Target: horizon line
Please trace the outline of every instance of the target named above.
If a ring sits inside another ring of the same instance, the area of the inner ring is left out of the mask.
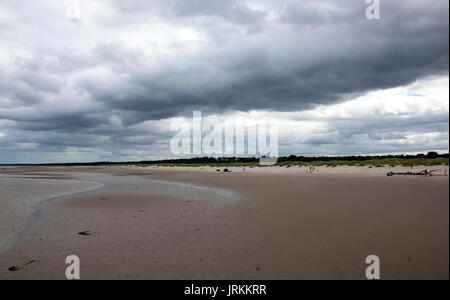
[[[62,166],[79,165],[77,166],[90,165],[115,164],[138,164],[149,163],[153,164],[162,163],[174,163],[182,161],[192,161],[204,159],[217,160],[231,160],[229,159],[238,160],[240,159],[245,160],[257,160],[262,157],[252,156],[254,157],[234,156],[223,156],[221,157],[207,156],[199,157],[179,158],[173,158],[153,160],[118,161],[101,161],[83,162],[37,163],[16,163],[8,164],[0,163],[0,166]],[[308,160],[331,159],[341,159],[360,158],[364,159],[379,158],[401,158],[405,159],[412,158],[426,158],[430,159],[437,158],[449,158],[450,152],[440,153],[436,151],[428,151],[428,153],[406,154],[386,154],[364,155],[334,155],[312,156],[294,155],[294,154],[283,156],[278,156],[277,159],[284,159],[292,157],[303,158]],[[437,153],[439,156],[431,157],[427,156],[432,152]]]

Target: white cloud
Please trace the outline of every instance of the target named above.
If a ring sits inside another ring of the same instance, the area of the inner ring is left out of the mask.
[[[210,116],[222,123],[231,122],[237,126],[250,126],[256,124],[262,120],[269,123],[278,123],[280,130],[280,147],[282,154],[327,155],[372,154],[410,152],[421,152],[432,150],[449,151],[448,139],[449,91],[449,77],[439,77],[421,80],[407,86],[391,89],[375,91],[361,97],[341,103],[327,106],[319,106],[313,109],[304,111],[285,112],[251,111],[247,113],[241,112]],[[190,121],[188,117],[171,119],[175,128],[188,125]],[[412,90],[421,96],[411,95]]]

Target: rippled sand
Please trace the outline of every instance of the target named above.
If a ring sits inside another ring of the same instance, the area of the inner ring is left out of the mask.
[[[28,223],[34,224],[42,205],[54,199],[94,190],[104,186],[109,186],[108,193],[116,193],[120,194],[125,191],[132,194],[155,194],[184,199],[196,199],[206,197],[211,200],[224,199],[237,199],[238,195],[230,191],[180,183],[173,183],[168,181],[143,179],[136,176],[121,176],[120,174],[60,173],[56,176],[51,174],[42,174],[36,175],[32,174],[22,175],[0,175],[0,253],[12,246],[16,237],[22,233]],[[67,179],[61,175],[67,175],[71,178],[75,177],[79,180]]]
[[[33,177],[29,175],[19,176],[0,175],[0,253],[12,245],[16,237],[25,227],[28,216],[38,209],[42,202],[53,198],[66,196],[95,189],[104,185],[102,183],[76,180],[44,179],[40,176]]]

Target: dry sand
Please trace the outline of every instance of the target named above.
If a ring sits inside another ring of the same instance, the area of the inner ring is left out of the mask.
[[[81,279],[364,279],[366,256],[374,254],[381,258],[381,279],[449,279],[449,181],[447,176],[425,177],[387,177],[385,169],[351,168],[319,168],[319,172],[310,174],[303,168],[277,168],[233,169],[232,173],[216,172],[215,168],[196,169],[182,168],[86,168],[22,168],[2,171],[6,174],[31,176],[37,171],[41,175],[54,176],[56,182],[64,182],[58,176],[69,176],[77,180],[103,182],[106,187],[94,191],[56,200],[46,205],[38,224],[30,227],[10,250],[0,253],[0,279],[65,279],[65,257],[76,254],[81,258]],[[23,267],[18,272],[7,271],[10,266]],[[85,236],[77,235],[82,231],[90,231],[93,235]]]

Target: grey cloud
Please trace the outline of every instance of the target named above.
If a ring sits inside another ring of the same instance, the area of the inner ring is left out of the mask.
[[[253,9],[247,6],[243,1],[231,0],[192,0],[188,1],[180,0],[152,1],[145,1],[133,0],[129,1],[109,0],[108,2],[117,9],[127,14],[135,14],[143,11],[147,13],[155,12],[166,17],[178,17],[182,18],[197,17],[216,17],[231,23],[242,24],[249,24],[261,22],[267,14],[264,11]]]
[[[190,116],[195,109],[211,113],[260,109],[271,111],[299,111],[312,108],[317,104],[330,105],[375,90],[405,85],[432,75],[449,76],[448,1],[382,1],[381,21],[365,20],[365,1],[260,1],[260,8],[254,8],[245,1],[177,0],[155,1],[127,1],[109,0],[103,2],[112,10],[98,12],[87,19],[72,24],[63,17],[64,7],[41,7],[30,0],[21,5],[2,2],[0,6],[9,17],[0,22],[0,64],[3,47],[14,57],[2,65],[0,71],[0,121],[15,122],[15,139],[11,140],[11,128],[7,137],[0,137],[1,145],[24,142],[39,144],[41,148],[69,145],[98,148],[94,141],[101,138],[104,149],[124,143],[138,147],[168,138],[170,133],[150,129],[144,134],[129,128],[148,120],[159,120],[176,116]],[[425,130],[447,132],[448,118],[439,121],[426,119],[398,125],[396,119],[381,129],[376,120],[365,120],[361,126],[353,122],[336,124],[339,129],[336,140],[366,134],[368,140],[387,140],[402,136],[407,127],[418,132]],[[199,34],[199,40],[171,40],[170,31],[157,32],[158,21],[168,27],[191,30]],[[111,113],[121,118],[123,129],[108,124]],[[136,37],[134,32],[144,24],[150,24],[148,31]],[[311,144],[330,144],[330,140],[316,138]],[[59,140],[51,138],[53,133],[59,134]],[[75,131],[82,135],[71,140]],[[399,131],[389,133],[394,126]]]
[[[296,29],[297,24],[281,32],[266,30],[261,38],[238,37],[220,48],[213,44],[204,49],[201,56],[175,58],[178,66],[166,65],[166,72],[146,77],[141,70],[130,70],[130,90],[123,90],[121,102],[111,101],[111,107],[139,111],[143,109],[153,110],[146,116],[153,118],[156,107],[166,106],[163,111],[175,115],[186,107],[199,109],[203,107],[214,110],[227,110],[269,109],[280,110],[303,109],[313,104],[324,104],[345,99],[347,95],[403,85],[433,74],[448,74],[448,18],[442,17],[449,3],[440,2],[431,10],[428,5],[416,3],[390,5],[384,8],[383,20],[369,23],[364,17],[364,5],[351,5],[347,1],[343,8],[350,8],[348,16],[340,14],[340,19],[346,22],[341,26],[310,14],[310,10],[303,11],[304,5],[289,12],[291,19],[303,19],[301,12],[323,25],[323,29],[312,27]],[[198,7],[198,15],[211,11],[225,14],[223,5]],[[355,7],[360,8],[359,17],[355,19]],[[142,96],[135,92],[136,87],[142,88]],[[416,17],[420,19],[422,26],[415,24]],[[410,10],[413,6],[411,15],[402,12]],[[319,7],[313,10],[320,12]],[[419,15],[421,11],[427,15]],[[160,117],[168,116],[164,113]]]
[[[252,24],[262,22],[267,13],[252,9],[245,5],[241,5],[241,1],[233,1],[227,0],[223,1],[209,0],[204,0],[182,1],[175,1],[174,10],[175,14],[180,17],[199,16],[215,16],[220,17],[229,22],[240,24]]]

